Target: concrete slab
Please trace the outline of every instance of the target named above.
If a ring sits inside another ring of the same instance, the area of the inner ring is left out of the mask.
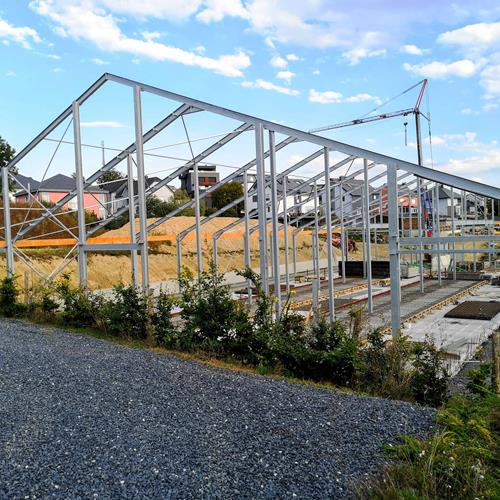
[[[443,316],[457,305],[450,304],[425,316],[414,323],[410,323],[403,329],[403,333],[408,335],[413,341],[423,341],[427,337],[433,340],[442,351],[449,354],[447,361],[447,367],[452,375],[458,373],[463,362],[471,359],[478,348],[492,332],[500,327],[500,313],[491,320],[460,319],[454,318],[447,318]],[[480,288],[473,291],[458,301],[459,303],[468,300],[491,300],[499,298],[499,288],[487,284]]]

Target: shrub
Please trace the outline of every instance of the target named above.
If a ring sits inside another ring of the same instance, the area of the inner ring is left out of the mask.
[[[60,306],[53,297],[53,293],[49,288],[39,287],[31,291],[27,308],[27,311],[30,317],[36,321],[50,322],[55,320],[55,315]]]
[[[379,329],[369,333],[367,340],[367,344],[361,351],[362,365],[359,382],[361,389],[375,395],[396,399],[412,400],[411,389],[412,374],[411,365],[411,343],[405,335],[384,342],[382,330]]]
[[[79,287],[72,287],[70,283],[70,278],[68,274],[64,274],[59,282],[56,283],[55,288],[56,293],[62,304],[62,314],[61,319],[63,323],[77,327],[82,327],[93,326],[96,322],[96,313],[100,308],[100,298],[89,293]]]
[[[113,297],[110,299],[103,299],[100,304],[99,321],[103,328],[112,335],[137,339],[146,339],[148,335],[149,316],[148,315],[148,299],[144,292],[133,285],[127,286],[120,284],[113,288]]]
[[[177,348],[183,347],[179,344],[180,337],[178,329],[174,326],[171,315],[175,302],[172,296],[161,289],[155,301],[151,317],[153,332],[157,345]]]
[[[439,406],[446,400],[448,388],[449,376],[444,367],[438,351],[432,342],[426,340],[424,343],[414,345],[412,362],[414,371],[411,383],[411,389],[413,397],[417,403],[435,406]]]
[[[216,269],[212,262],[209,269],[201,274],[199,279],[195,280],[192,273],[186,269],[179,277],[179,281],[181,292],[181,299],[180,304],[182,308],[181,316],[184,321],[182,343],[187,349],[197,347],[218,354],[235,354],[245,357],[248,351],[247,344],[252,331],[246,307],[232,299],[229,287],[223,283],[224,278]]]
[[[488,363],[482,363],[478,368],[470,370],[470,371],[467,375],[468,380],[467,385],[467,390],[473,395],[483,395],[488,392],[492,390],[491,382],[491,378],[492,365]]]
[[[11,276],[6,276],[0,283],[0,314],[1,314],[7,317],[15,317],[21,315],[24,311],[23,304],[19,303],[18,300],[19,292],[16,285],[15,277]]]

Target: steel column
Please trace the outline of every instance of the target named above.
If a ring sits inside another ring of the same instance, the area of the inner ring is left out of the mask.
[[[400,260],[399,249],[398,206],[397,183],[397,168],[393,165],[387,165],[387,172],[388,194],[388,211],[389,233],[389,243],[391,290],[391,326],[393,338],[399,337],[401,321],[400,308],[401,293],[400,284]]]
[[[325,212],[327,236],[327,250],[328,272],[328,287],[329,309],[329,313],[330,321],[333,322],[335,317],[334,294],[334,281],[333,258],[332,229],[331,202],[330,172],[329,171],[329,149],[325,146],[324,151],[325,186]]]
[[[340,197],[340,220],[341,242],[341,249],[342,259],[341,263],[342,273],[342,282],[346,283],[346,262],[348,250],[348,239],[346,242],[346,233],[344,223],[344,193],[342,180],[341,178],[339,183]]]
[[[476,223],[478,219],[478,201],[477,194],[474,194],[474,217],[473,234],[476,235],[477,227],[476,228]],[[473,258],[473,269],[475,273],[477,270],[477,256],[475,251],[476,249],[476,244],[474,240],[473,243],[473,251],[474,249]]]
[[[364,186],[365,190],[364,203],[364,209],[365,219],[364,221],[366,237],[365,239],[366,243],[366,262],[368,286],[368,309],[369,313],[373,313],[373,302],[372,279],[371,252],[371,246],[370,211],[368,168],[368,161],[364,158]]]
[[[74,101],[72,107],[73,120],[74,140],[75,168],[77,199],[77,206],[78,210],[77,214],[78,226],[78,259],[79,285],[83,288],[87,288],[87,259],[84,247],[86,243],[85,209],[84,198],[84,185],[82,159],[81,140],[80,117],[79,103]]]
[[[417,192],[418,202],[417,209],[418,211],[417,216],[418,236],[420,240],[419,248],[420,252],[418,259],[418,271],[420,279],[420,292],[424,294],[424,256],[423,252],[424,246],[422,242],[422,238],[424,237],[422,233],[422,179],[419,177],[417,177]]]
[[[313,267],[315,271],[316,276],[319,280],[320,275],[319,252],[319,235],[318,212],[318,200],[317,183],[315,180],[313,189],[314,199],[314,216],[315,222],[313,236]]]
[[[279,237],[278,234],[278,202],[276,172],[275,132],[269,131],[269,147],[271,194],[272,233],[272,254],[273,270],[274,290],[276,314],[278,318],[281,311],[281,286],[280,263]]]
[[[260,270],[263,291],[269,294],[267,265],[268,256],[267,245],[267,218],[265,192],[265,175],[263,125],[260,122],[255,125],[256,166],[257,174],[258,225],[259,229]]]
[[[198,163],[195,161],[193,165],[194,187],[194,197],[195,219],[195,232],[196,238],[197,260],[197,266],[198,278],[203,271],[203,256],[202,251],[201,228],[200,199],[199,186],[198,167]]]
[[[435,203],[436,201],[435,210],[435,219],[436,223],[435,230],[436,236],[440,236],[440,220],[439,197],[439,186],[436,182],[434,190],[435,192]],[[438,279],[438,283],[440,287],[442,284],[442,279],[441,256],[441,246],[439,242],[437,245],[437,259]]]
[[[454,193],[454,189],[451,185],[450,189],[451,199],[451,214],[452,222],[451,220],[452,226],[452,236],[456,236],[455,233],[456,229],[455,224],[455,214]],[[454,242],[452,246],[453,250],[453,254],[452,256],[453,262],[453,266],[452,270],[453,274],[453,280],[455,280],[455,282],[457,278],[456,261],[456,253],[455,255],[456,246]]]
[[[243,187],[244,209],[244,264],[246,268],[251,268],[251,254],[250,239],[249,216],[249,207],[248,184],[248,173],[246,169],[243,174]],[[247,291],[248,301],[250,305],[252,301],[252,290],[251,281],[247,279]],[[216,244],[214,239],[215,246]]]
[[[132,155],[127,155],[127,174],[128,192],[129,224],[130,240],[131,244],[136,244],[135,219],[134,185],[133,178],[133,166]],[[131,252],[132,279],[134,287],[138,287],[138,261],[137,250],[133,249]]]
[[[289,261],[289,249],[288,220],[288,214],[287,191],[287,181],[288,177],[285,175],[283,178],[283,207],[284,219],[283,223],[284,239],[284,246],[285,268],[285,272],[286,288],[287,294],[290,294],[290,284]]]
[[[6,258],[6,267],[7,277],[12,277],[14,274],[14,256],[12,240],[10,207],[9,188],[9,173],[8,166],[4,166],[2,169],[2,182],[3,204],[4,228],[5,236],[4,234]]]
[[[134,88],[134,106],[135,136],[136,140],[135,144],[138,187],[138,204],[139,226],[139,243],[141,250],[141,282],[144,292],[148,292],[149,286],[148,253],[147,228],[147,216],[145,186],[145,172],[144,159],[143,134],[141,96],[141,87],[137,84]]]

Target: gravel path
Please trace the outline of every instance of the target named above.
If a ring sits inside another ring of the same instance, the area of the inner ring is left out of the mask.
[[[381,445],[395,440],[400,433],[420,434],[430,430],[434,412],[402,403],[335,393],[288,382],[217,369],[138,349],[125,348],[87,336],[12,321],[0,320],[0,498],[293,498],[350,498],[355,481],[380,468],[384,460],[380,452]]]

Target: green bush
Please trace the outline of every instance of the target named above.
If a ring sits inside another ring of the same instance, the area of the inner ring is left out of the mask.
[[[0,314],[7,317],[14,317],[22,315],[25,310],[23,304],[19,303],[18,300],[19,292],[16,286],[15,277],[11,276],[6,276],[0,283]]]
[[[71,287],[69,275],[64,274],[60,280],[55,285],[55,291],[62,304],[61,321],[65,324],[76,327],[86,327],[95,325],[96,321],[96,314],[100,308],[100,298],[91,294],[80,287]]]
[[[218,273],[212,262],[208,271],[203,272],[198,279],[194,279],[193,273],[186,270],[178,277],[181,291],[180,305],[182,309],[181,316],[184,322],[181,343],[186,349],[200,348],[216,354],[231,354],[243,356],[247,353],[247,341],[252,332],[247,309],[240,302],[236,302],[232,297],[229,287],[225,285],[223,275]]]
[[[148,335],[149,316],[148,313],[148,299],[144,292],[138,288],[132,285],[126,286],[121,284],[113,287],[113,297],[109,299],[101,299],[100,303],[99,318],[99,322],[106,331],[112,335],[136,339],[146,339]]]
[[[359,376],[359,385],[362,390],[372,394],[395,399],[411,400],[411,388],[412,372],[410,364],[411,360],[411,344],[407,336],[402,336],[384,342],[383,330],[379,329],[369,333],[367,343],[361,351],[362,367]]]
[[[48,288],[40,287],[31,291],[31,293],[27,307],[27,312],[30,318],[34,319],[36,321],[50,322],[55,321],[57,312],[59,308],[59,304],[53,297],[53,291]]]
[[[154,335],[157,345],[172,348],[181,348],[179,331],[174,325],[171,316],[173,307],[175,306],[175,301],[172,296],[161,289],[154,303],[154,307],[151,316],[151,321]]]
[[[444,403],[447,397],[448,389],[449,376],[444,367],[441,358],[437,349],[432,342],[427,340],[420,344],[414,344],[412,364],[414,371],[411,383],[411,389],[414,400],[418,403],[435,406],[439,406]]]

